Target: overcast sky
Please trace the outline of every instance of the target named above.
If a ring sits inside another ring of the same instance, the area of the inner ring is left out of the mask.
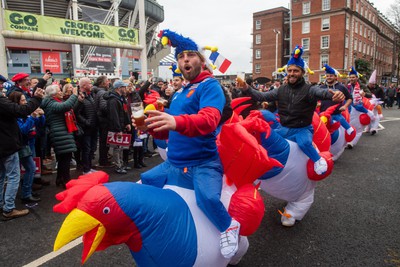
[[[289,0],[278,1],[276,0],[250,0],[242,1],[220,0],[205,0],[199,1],[177,0],[156,0],[164,7],[165,17],[164,22],[160,24],[160,29],[169,29],[191,38],[200,46],[209,45],[218,47],[221,55],[233,62],[226,74],[236,74],[242,71],[251,72],[251,46],[252,38],[251,33],[253,13],[281,6],[288,8]],[[396,0],[370,0],[375,6],[379,10],[385,15],[388,8]],[[271,37],[273,42],[274,38],[271,32]]]

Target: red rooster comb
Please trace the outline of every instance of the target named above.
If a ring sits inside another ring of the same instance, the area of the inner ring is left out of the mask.
[[[57,200],[62,201],[53,207],[53,211],[58,213],[62,213],[64,214],[68,213],[77,207],[78,202],[87,191],[94,186],[108,182],[109,176],[108,174],[102,171],[99,171],[80,176],[76,179],[72,180],[66,184],[67,189],[57,194],[56,197]]]

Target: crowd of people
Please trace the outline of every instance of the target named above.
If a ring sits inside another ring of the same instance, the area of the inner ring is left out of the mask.
[[[138,81],[135,75],[126,80],[115,79],[111,80],[106,76],[99,76],[94,80],[84,77],[74,84],[68,79],[58,81],[52,80],[52,73],[47,73],[41,78],[31,77],[25,73],[18,73],[9,80],[0,75],[0,90],[1,102],[0,106],[1,122],[0,138],[1,142],[0,163],[0,192],[5,197],[0,198],[0,206],[4,219],[10,219],[28,214],[28,209],[17,210],[14,204],[21,179],[20,200],[27,205],[37,204],[41,199],[38,190],[52,183],[42,176],[53,173],[55,168],[57,173],[54,183],[62,189],[71,178],[70,170],[73,165],[84,175],[100,169],[113,169],[116,173],[125,174],[133,168],[140,169],[147,166],[144,160],[157,154],[157,147],[147,132],[138,130],[132,127],[130,119],[131,114],[130,103],[139,101],[145,104],[153,103],[160,98],[164,99],[167,106],[172,94],[182,86],[183,77],[176,77],[169,83],[161,78],[151,78],[145,81]],[[132,135],[132,141],[129,147],[112,146],[112,152],[106,138],[110,132],[120,135],[124,133]],[[40,158],[40,164],[34,161]]]

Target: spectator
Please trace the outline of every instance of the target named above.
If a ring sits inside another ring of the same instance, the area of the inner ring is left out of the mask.
[[[387,101],[388,99],[387,104],[388,108],[392,108],[393,107],[394,99],[395,101],[396,90],[396,86],[395,84],[391,84],[387,90]]]
[[[96,107],[94,99],[91,93],[92,85],[90,79],[84,76],[79,82],[80,89],[83,100],[78,102],[77,111],[77,121],[83,131],[83,136],[81,137],[82,153],[82,158],[83,174],[87,174],[96,171],[92,169],[92,159],[97,148],[97,122]]]
[[[127,104],[125,99],[126,91],[127,84],[121,81],[117,80],[113,85],[114,91],[104,96],[107,101],[107,110],[108,130],[117,134],[117,136],[121,136],[125,131],[130,132],[131,130],[131,126],[127,111]],[[125,174],[128,172],[123,168],[122,155],[122,149],[119,147],[113,147],[113,157],[116,167],[115,171],[120,174]]]
[[[0,168],[0,206],[3,212],[3,218],[7,220],[23,216],[29,213],[29,209],[17,210],[15,204],[15,200],[20,180],[20,165],[18,152],[22,147],[22,136],[17,122],[17,118],[22,117],[26,117],[38,108],[43,98],[43,90],[38,88],[29,102],[25,105],[21,105],[14,103],[6,97],[0,95]],[[7,176],[7,186],[5,192],[4,191],[5,179]]]
[[[22,144],[23,146],[21,150],[19,150],[19,157],[21,165],[24,167],[25,171],[22,182],[21,199],[23,203],[37,203],[41,199],[32,195],[32,188],[36,167],[35,163],[33,159],[34,153],[34,144],[30,145],[29,142],[31,140],[35,140],[36,131],[34,125],[39,123],[40,112],[41,108],[37,108],[30,116],[22,118],[17,119],[22,135]],[[25,96],[20,92],[14,91],[8,97],[11,101],[20,105],[26,105],[27,103]]]
[[[99,76],[96,80],[93,87],[92,92],[94,93],[94,97],[96,109],[98,123],[99,139],[99,167],[103,168],[112,166],[112,163],[108,161],[108,151],[109,149],[107,145],[108,124],[107,117],[107,101],[103,97],[109,89],[110,83],[109,79],[105,76]]]
[[[76,146],[72,130],[67,128],[66,117],[71,116],[73,106],[75,105],[78,98],[76,88],[73,89],[73,94],[64,103],[62,100],[64,95],[58,85],[51,85],[46,88],[46,96],[43,101],[42,106],[47,116],[47,123],[50,129],[50,137],[51,143],[54,148],[54,150],[58,164],[57,171],[56,185],[65,188],[65,184],[71,179],[70,174],[70,164],[72,156],[72,153],[76,151]]]

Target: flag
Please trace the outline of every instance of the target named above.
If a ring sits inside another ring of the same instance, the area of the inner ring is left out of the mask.
[[[218,70],[222,73],[225,73],[227,69],[228,69],[231,64],[231,61],[230,61],[222,56],[222,55],[217,52],[212,52],[209,58],[212,62],[213,64],[217,66]]]

